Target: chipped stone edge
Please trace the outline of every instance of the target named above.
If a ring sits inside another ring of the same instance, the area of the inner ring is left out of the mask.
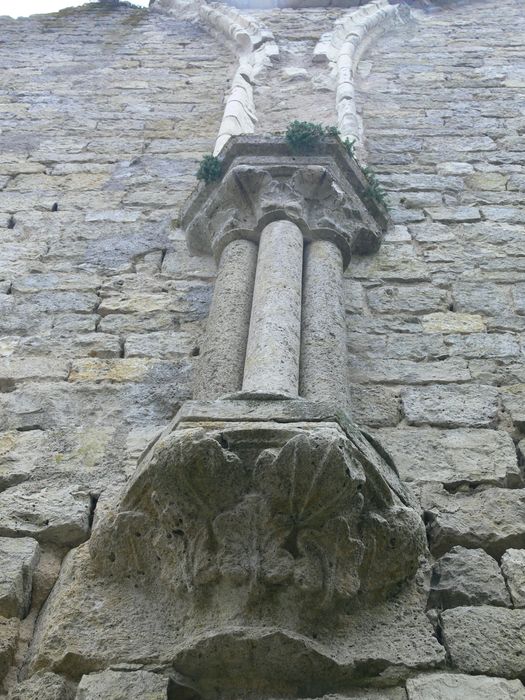
[[[409,21],[412,17],[409,6],[405,4],[390,5],[388,0],[374,0],[374,1],[354,11],[348,12],[335,22],[334,29],[322,35],[314,50],[313,60],[317,62],[327,62],[335,79],[336,107],[339,131],[342,139],[355,140],[354,149],[360,160],[365,160],[365,140],[362,119],[358,116],[354,82],[358,64],[364,52],[385,32]]]
[[[272,33],[260,23],[242,14],[232,7],[221,3],[210,3],[199,6],[199,17],[209,28],[213,34],[222,36],[238,55],[239,63],[232,81],[232,87],[228,97],[213,154],[217,156],[231,137],[237,135],[254,133],[257,120],[253,94],[253,85],[258,74],[271,65],[272,61],[277,59],[279,51]]]

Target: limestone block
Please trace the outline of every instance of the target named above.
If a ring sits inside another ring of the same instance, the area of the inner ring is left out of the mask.
[[[416,384],[462,382],[470,380],[470,373],[466,361],[458,358],[452,358],[437,362],[414,362],[407,360],[363,360],[350,356],[349,360],[350,366],[350,380],[354,382],[373,383],[388,383],[397,384],[401,383]]]
[[[400,419],[399,400],[396,390],[388,387],[374,386],[367,386],[352,384],[350,387],[350,397],[351,413],[354,421],[359,425],[364,425],[372,427],[377,427],[396,426]]]
[[[392,456],[402,479],[406,482],[428,481],[441,483],[453,487],[463,484],[477,485],[486,484],[497,486],[515,487],[522,484],[521,472],[518,464],[513,440],[507,432],[490,430],[444,430],[429,428],[405,428],[401,429],[383,429],[375,431],[374,435]]]
[[[0,358],[0,387],[10,390],[18,383],[22,381],[38,379],[39,380],[53,379],[56,380],[66,380],[68,373],[68,368],[67,363],[53,359],[41,358],[9,358]]]
[[[516,313],[521,315],[525,315],[525,284],[517,284],[512,287],[512,295],[514,302],[514,306]]]
[[[414,239],[422,243],[434,243],[454,240],[455,236],[452,227],[438,223],[424,222],[426,223],[417,223],[408,226],[408,230]]]
[[[54,673],[48,672],[42,672],[34,675],[30,678],[17,684],[10,692],[8,696],[8,700],[73,700],[75,693],[74,685],[62,677]]]
[[[525,383],[518,384],[502,387],[502,401],[506,410],[510,415],[515,426],[521,430],[525,427]]]
[[[15,278],[12,285],[12,293],[33,293],[44,290],[67,291],[88,291],[97,289],[101,285],[102,278],[96,274],[69,271],[60,273],[48,272],[35,273]]]
[[[133,698],[147,700],[167,700],[167,693],[169,678],[145,671],[117,671],[107,670],[102,672],[83,676],[78,687],[75,700],[129,700]]]
[[[7,619],[0,616],[0,687],[13,661],[18,637],[20,623],[18,619],[14,618]]]
[[[89,313],[95,310],[100,300],[96,293],[91,292],[61,291],[48,290],[20,296],[25,302],[31,304],[35,311],[42,314],[49,313],[69,312],[82,313]]]
[[[466,282],[461,281],[453,284],[453,296],[456,311],[486,315],[496,315],[508,311],[510,300],[507,288],[498,285],[480,281]]]
[[[517,357],[521,355],[521,350],[518,336],[510,333],[470,333],[472,334],[452,335],[445,338],[448,353],[452,356],[458,355],[467,358],[478,358],[482,357],[495,358],[506,358]]]
[[[112,382],[133,382],[140,381],[155,363],[155,361],[148,358],[134,357],[132,358],[106,359],[95,358],[89,359],[78,359],[73,362],[69,376],[67,381],[74,382],[99,382],[103,381]]]
[[[443,555],[433,567],[429,600],[429,606],[442,609],[472,605],[489,605],[510,607],[510,598],[500,569],[496,561],[483,550],[479,549],[469,549],[459,546],[455,546],[450,551]]]
[[[427,333],[470,333],[484,331],[486,328],[485,322],[480,315],[451,312],[438,313],[428,314],[421,319],[423,330]]]
[[[75,546],[87,539],[89,532],[89,521],[91,502],[89,493],[84,490],[76,490],[74,486],[66,487],[33,483],[24,483],[8,489],[0,494],[0,536],[14,537],[31,536],[41,542],[49,542],[70,547]]]
[[[469,427],[492,427],[496,423],[499,406],[498,390],[492,386],[468,385],[466,386],[437,386],[410,388],[402,390],[401,395],[402,409],[409,424],[416,425],[426,424],[452,428]]]
[[[484,676],[470,676],[465,674],[451,673],[431,673],[411,678],[407,680],[406,688],[409,700],[525,700],[525,688],[519,680],[512,681]]]
[[[435,221],[446,223],[452,223],[475,222],[481,220],[481,215],[479,209],[472,207],[449,207],[438,207],[436,208],[429,208],[426,210],[429,216]]]
[[[493,556],[500,557],[507,548],[521,548],[525,541],[525,489],[514,489],[488,488],[470,493],[461,493],[449,494],[443,489],[439,490],[434,487],[424,487],[421,491],[422,506],[429,519],[428,531],[431,550],[437,557],[456,545],[461,545],[470,548],[482,548]]]
[[[434,287],[410,285],[405,287],[399,286],[382,285],[368,290],[367,295],[369,307],[379,313],[424,313],[435,312],[447,309],[447,294],[444,290]]]
[[[460,671],[469,674],[484,674],[509,678],[523,677],[525,670],[525,660],[523,652],[525,645],[525,610],[519,609],[513,610],[500,607],[481,606],[477,607],[460,607],[444,611],[441,615],[444,643],[450,655],[452,665]]]
[[[31,538],[12,538],[0,537],[0,615],[4,617],[24,617],[29,609],[31,598],[33,572],[39,560],[39,547],[37,541]]]
[[[14,430],[0,433],[0,492],[28,479],[37,466],[46,440],[42,430],[32,430],[25,432]],[[32,406],[26,405],[26,408],[37,407],[37,403],[33,403]],[[29,417],[28,423],[35,425]]]
[[[125,337],[125,357],[153,357],[161,359],[177,359],[181,357],[187,357],[196,345],[196,334],[184,331],[175,331],[159,331],[147,333],[131,333]]]
[[[513,604],[517,608],[525,608],[525,549],[508,549],[504,554],[501,560],[501,568],[509,589]]]

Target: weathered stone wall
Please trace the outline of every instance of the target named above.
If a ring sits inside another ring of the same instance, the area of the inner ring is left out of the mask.
[[[79,8],[52,16],[19,20],[2,19],[1,66],[3,70],[0,183],[0,553],[6,564],[0,576],[0,674],[9,668],[15,652],[20,665],[39,608],[51,587],[64,552],[87,538],[98,495],[117,489],[133,471],[137,455],[191,393],[190,380],[215,273],[211,259],[189,257],[181,230],[171,223],[192,188],[197,160],[213,147],[236,58],[199,24],[134,9]],[[409,700],[432,698],[432,683],[475,697],[522,697],[523,661],[523,595],[525,536],[525,492],[523,481],[525,371],[523,363],[525,324],[524,164],[524,16],[518,0],[497,3],[471,1],[417,16],[416,22],[384,37],[362,59],[358,83],[369,161],[390,193],[393,223],[379,254],[353,260],[346,274],[352,401],[355,421],[369,429],[394,457],[402,475],[422,500],[432,551],[438,559],[431,598],[438,637],[449,651],[448,670],[515,680],[426,677],[408,681]],[[274,32],[282,62],[259,77],[255,92],[259,131],[283,130],[292,118],[336,123],[333,81],[310,59],[314,45],[343,10],[286,10],[252,13]],[[32,608],[18,632],[16,618],[27,614],[32,571],[36,566]],[[7,683],[13,684],[17,672],[12,666]],[[405,697],[399,689],[384,697]]]
[[[210,151],[223,113],[223,97],[236,61],[219,40],[214,38],[199,25],[125,6],[114,12],[95,5],[20,20],[1,18],[0,63],[2,72],[0,146],[0,552],[10,545],[1,538],[36,537],[43,552],[36,583],[43,589],[36,597],[39,606],[45,597],[64,551],[88,538],[94,505],[101,491],[118,488],[132,471],[139,455],[151,436],[173,416],[181,402],[190,396],[191,357],[195,354],[215,271],[210,259],[189,259],[181,230],[172,225],[180,204],[192,190],[197,160]],[[28,572],[34,567],[36,557],[21,551],[16,562],[4,555],[0,567],[0,615],[11,616],[14,585],[21,586],[22,564]],[[12,630],[0,629],[0,672],[8,665],[12,654]],[[34,614],[23,623],[22,641],[30,637]],[[24,573],[24,589],[30,588],[30,573]]]

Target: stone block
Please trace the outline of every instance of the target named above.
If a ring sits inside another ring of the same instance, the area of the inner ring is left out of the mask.
[[[130,358],[108,359],[92,358],[94,359],[83,359],[75,360],[72,365],[68,380],[72,382],[133,382],[140,381],[153,363],[153,360],[142,358]]]
[[[449,359],[437,362],[414,362],[407,360],[371,360],[363,361],[354,357],[350,357],[350,381],[366,383],[418,384],[464,382],[470,380],[471,376],[465,361],[459,358]]]
[[[366,386],[354,384],[350,386],[350,401],[352,417],[355,422],[359,425],[364,425],[373,427],[394,426],[399,422],[400,416],[398,396],[396,390],[388,387],[374,386]]]
[[[429,606],[441,609],[473,605],[489,605],[510,607],[511,601],[500,569],[496,561],[483,550],[479,549],[469,549],[459,546],[455,546],[438,560],[432,569],[431,586],[429,600]]]
[[[510,487],[521,486],[522,478],[513,441],[508,432],[491,430],[472,430],[465,429],[445,430],[433,428],[416,428],[388,429],[375,430],[375,435],[387,452],[391,454],[404,482],[438,482],[453,488],[466,484],[473,486],[481,484]]]
[[[519,340],[519,336],[509,333],[471,333],[473,334],[451,335],[445,338],[448,353],[452,356],[461,356],[468,359],[473,358],[492,358],[503,359],[521,356],[521,350]]]
[[[467,385],[465,386],[435,386],[411,388],[404,389],[401,393],[401,403],[403,412],[409,424],[416,425],[431,425],[454,428],[463,427],[489,427],[494,426],[497,420],[499,405],[498,389],[490,386]]]
[[[24,617],[29,610],[31,599],[33,572],[39,560],[39,547],[37,541],[31,538],[10,538],[0,537],[0,615],[4,617]]]
[[[525,284],[517,284],[512,287],[512,295],[514,303],[514,307],[517,314],[525,315]]]
[[[453,285],[452,293],[455,304],[455,308],[458,312],[479,314],[486,315],[496,315],[508,311],[510,300],[507,288],[503,286],[484,282],[476,281],[474,282],[458,282]]]
[[[9,391],[22,381],[33,380],[46,380],[50,379],[57,380],[66,380],[68,373],[68,368],[67,363],[52,359],[42,358],[8,358],[0,358],[0,391],[5,390]]]
[[[167,695],[169,678],[145,671],[118,671],[106,670],[101,672],[83,676],[78,687],[75,700],[129,700],[133,698],[147,700],[167,700]]]
[[[51,313],[71,312],[80,313],[89,313],[94,312],[97,307],[100,300],[96,294],[91,292],[58,291],[50,290],[38,292],[28,295],[17,295],[27,303],[30,304],[35,311],[42,314]]]
[[[407,226],[409,231],[415,240],[421,243],[436,243],[440,242],[451,241],[455,239],[454,231],[452,227],[447,225],[435,222],[426,222],[422,223],[418,223]]]
[[[27,480],[36,468],[42,452],[45,441],[44,433],[40,430],[29,430],[25,432],[14,430],[0,433],[0,492],[10,487]],[[28,418],[28,422],[23,427],[34,425],[32,418]],[[27,404],[26,408],[37,407],[38,403]],[[3,422],[0,417],[0,428]],[[32,413],[27,415],[35,415]]]
[[[66,487],[28,482],[8,489],[0,494],[0,537],[11,537],[30,536],[41,542],[48,542],[63,546],[73,547],[86,540],[89,534],[89,524],[91,501],[89,493],[84,490],[77,490],[74,486]]]
[[[59,675],[49,672],[41,672],[34,675],[30,678],[16,685],[10,692],[8,696],[8,700],[73,700],[75,693],[74,685]]]
[[[462,672],[469,674],[483,674],[513,679],[523,677],[525,673],[525,610],[513,610],[500,607],[481,606],[477,607],[460,607],[444,611],[441,615],[444,642],[450,656],[452,666]]]
[[[421,318],[421,322],[424,332],[429,333],[472,333],[484,331],[486,328],[485,322],[481,315],[450,312],[428,314]]]
[[[525,549],[508,549],[503,555],[501,561],[501,569],[507,584],[513,604],[516,608],[525,608]]]
[[[480,211],[477,207],[439,207],[426,209],[426,211],[433,221],[445,223],[463,223],[481,221],[481,216]]]
[[[509,414],[516,428],[522,431],[525,427],[525,384],[520,383],[508,386],[502,387],[501,392],[502,401],[505,409]]]
[[[379,313],[426,313],[439,311],[447,308],[447,292],[439,288],[430,286],[387,286],[384,285],[367,290],[368,305],[371,309]]]
[[[141,334],[135,333],[129,334],[125,339],[125,357],[154,357],[162,359],[170,359],[183,357],[187,357],[196,345],[196,334],[183,331],[172,331],[161,331]]]
[[[493,678],[486,676],[470,676],[466,674],[450,673],[444,673],[440,672],[417,676],[407,680],[406,688],[409,700],[525,700],[525,688],[519,680],[507,680],[499,678]]]
[[[520,548],[525,546],[525,489],[505,489],[492,487],[470,493],[459,492],[451,494],[430,485],[422,488],[420,493],[422,505],[428,516],[428,531],[430,547],[435,556],[441,555],[456,545],[472,548],[481,548],[498,559],[509,548]]]

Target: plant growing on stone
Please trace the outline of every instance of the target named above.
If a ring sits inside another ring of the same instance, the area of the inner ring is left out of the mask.
[[[222,174],[222,166],[220,160],[215,156],[208,154],[203,157],[200,163],[196,176],[198,180],[203,180],[207,183],[214,181],[219,180]]]
[[[388,197],[386,192],[380,183],[375,173],[368,167],[362,167],[362,169],[367,181],[367,186],[363,195],[365,200],[371,201],[388,209]]]
[[[319,145],[325,133],[323,125],[295,120],[288,126],[286,133],[286,142],[294,153],[301,153],[303,154],[311,152]]]

